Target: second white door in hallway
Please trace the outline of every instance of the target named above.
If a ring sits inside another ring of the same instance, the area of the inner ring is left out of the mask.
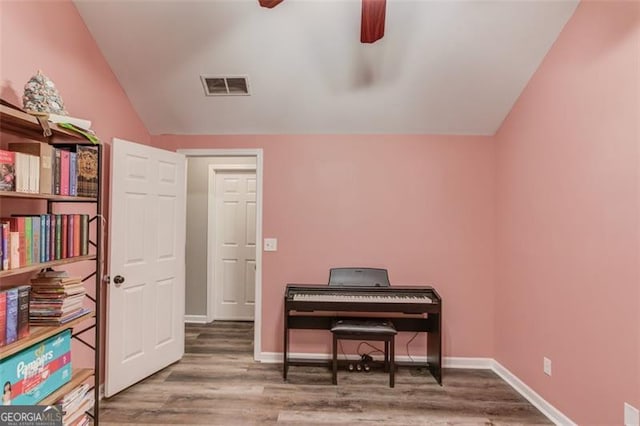
[[[256,177],[255,170],[217,170],[213,173],[214,201],[213,218],[208,222],[214,226],[213,274],[215,299],[214,320],[254,320],[256,253]]]

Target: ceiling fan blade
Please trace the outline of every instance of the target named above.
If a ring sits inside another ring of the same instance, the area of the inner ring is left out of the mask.
[[[361,43],[372,43],[384,37],[386,4],[386,0],[362,0],[361,38]]]
[[[284,0],[259,0],[259,2],[262,7],[271,8],[275,7],[276,6]]]

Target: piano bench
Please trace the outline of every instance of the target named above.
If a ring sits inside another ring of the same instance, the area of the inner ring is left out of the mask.
[[[395,339],[397,332],[393,324],[389,321],[383,320],[364,319],[362,320],[339,320],[334,323],[331,330],[333,336],[332,359],[332,383],[337,386],[337,352],[338,340],[383,341],[385,345],[384,356],[384,362],[385,370],[389,371],[390,387],[394,388],[395,363],[394,359]]]

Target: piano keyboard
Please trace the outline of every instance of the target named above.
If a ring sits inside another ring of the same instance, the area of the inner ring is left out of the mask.
[[[390,294],[386,295],[378,294],[356,294],[306,293],[297,293],[293,294],[293,301],[310,302],[344,302],[367,303],[432,303],[432,299],[425,295],[408,294],[406,295],[394,295]]]

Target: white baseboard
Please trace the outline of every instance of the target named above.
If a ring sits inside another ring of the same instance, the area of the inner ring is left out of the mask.
[[[576,426],[576,423],[544,399],[516,376],[498,362],[493,360],[492,370],[504,380],[513,388],[533,405],[543,413],[546,417],[557,425],[566,426]]]
[[[184,322],[187,323],[205,324],[208,323],[206,315],[185,315],[184,318]]]
[[[443,367],[446,368],[471,369],[492,369],[494,361],[492,358],[485,358],[463,357],[443,357]]]
[[[493,369],[494,360],[490,358],[478,358],[456,357],[445,357],[443,360],[443,368],[449,368],[472,369]],[[332,355],[323,353],[289,353],[289,358],[302,358],[312,360],[330,360]],[[257,361],[265,363],[283,363],[283,354],[279,352],[262,352],[259,359]],[[426,356],[414,356],[410,357],[405,355],[394,357],[399,362],[408,362],[412,361],[419,362],[427,362]],[[359,357],[355,355],[348,355],[346,359],[358,359]],[[340,354],[340,358],[344,360],[344,355]]]
[[[494,359],[490,358],[450,357],[443,357],[443,368],[476,369],[488,369],[493,371],[546,416],[550,420],[555,424],[561,426],[577,426],[572,420],[544,399],[516,376]],[[262,352],[259,359],[257,361],[265,363],[283,363],[283,353],[277,352]],[[332,355],[321,353],[289,353],[290,358],[302,358],[312,360],[329,360]],[[405,361],[411,361],[426,362],[426,356],[419,357],[397,356],[396,360],[400,362]],[[347,359],[358,359],[357,355],[349,355]],[[446,385],[446,375],[445,377],[445,387]]]

